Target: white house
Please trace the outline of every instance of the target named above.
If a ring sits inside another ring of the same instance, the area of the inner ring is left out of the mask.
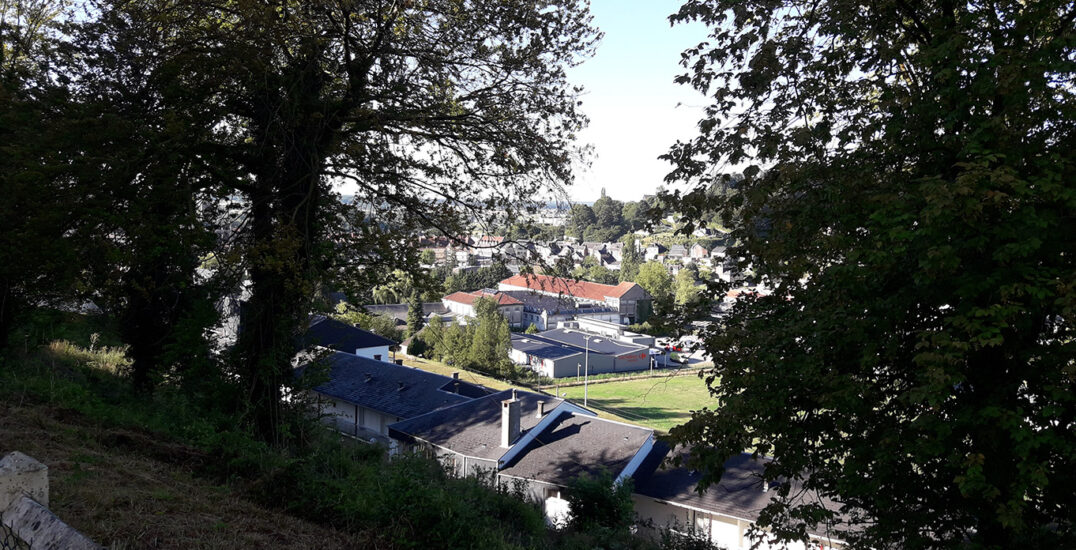
[[[496,302],[500,313],[508,320],[510,327],[521,327],[524,307],[524,303],[504,293],[484,290],[474,292],[456,292],[446,296],[441,300],[444,307],[454,315],[466,318],[473,318],[477,315],[473,303],[480,298],[487,298]]]
[[[398,343],[394,341],[371,332],[328,317],[316,316],[311,319],[309,327],[302,337],[302,348],[319,347],[381,361],[390,361],[390,349]]]

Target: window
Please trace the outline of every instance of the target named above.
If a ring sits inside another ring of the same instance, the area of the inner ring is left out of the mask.
[[[381,354],[375,354],[373,357],[373,359],[379,361],[381,360],[382,356]]]

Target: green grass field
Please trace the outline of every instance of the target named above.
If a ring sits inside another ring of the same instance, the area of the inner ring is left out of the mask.
[[[621,381],[605,379],[589,384],[588,402],[600,416],[614,420],[643,425],[664,432],[690,418],[690,411],[714,406],[715,402],[710,396],[703,380],[694,375],[685,375]],[[448,376],[455,372],[461,372],[461,379],[497,390],[515,387],[527,389],[523,386],[518,386],[480,374],[461,370],[436,361],[400,356],[406,365]],[[584,389],[581,385],[559,389],[563,396],[579,404],[583,403]],[[555,393],[555,388],[547,388],[548,393]]]
[[[595,383],[589,385],[588,402],[630,422],[643,425],[666,432],[672,427],[690,419],[690,411],[714,406],[716,402],[709,394],[704,381],[693,375]],[[573,401],[583,404],[584,389],[581,385],[567,388],[560,388],[560,392]]]

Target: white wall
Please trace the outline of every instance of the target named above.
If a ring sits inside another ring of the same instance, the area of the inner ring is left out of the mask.
[[[392,357],[390,356],[389,346],[379,346],[367,348],[360,348],[355,351],[355,355],[368,358],[387,362],[391,362]]]
[[[632,494],[636,513],[642,522],[650,521],[655,528],[670,528],[682,531],[694,526],[697,532],[708,533],[712,542],[728,550],[746,550],[751,548],[753,541],[747,534],[753,522],[718,514],[674,505],[638,494]],[[773,545],[764,542],[757,546],[758,550],[819,550],[820,546],[825,550],[839,550],[843,548],[839,543],[820,541],[814,538],[810,546],[800,543],[777,544]]]

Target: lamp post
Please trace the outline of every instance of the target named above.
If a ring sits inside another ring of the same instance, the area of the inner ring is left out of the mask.
[[[586,342],[585,347],[585,355],[584,378],[584,406],[587,407],[588,389],[589,361],[589,341],[591,337],[590,335],[585,335],[584,338]]]

